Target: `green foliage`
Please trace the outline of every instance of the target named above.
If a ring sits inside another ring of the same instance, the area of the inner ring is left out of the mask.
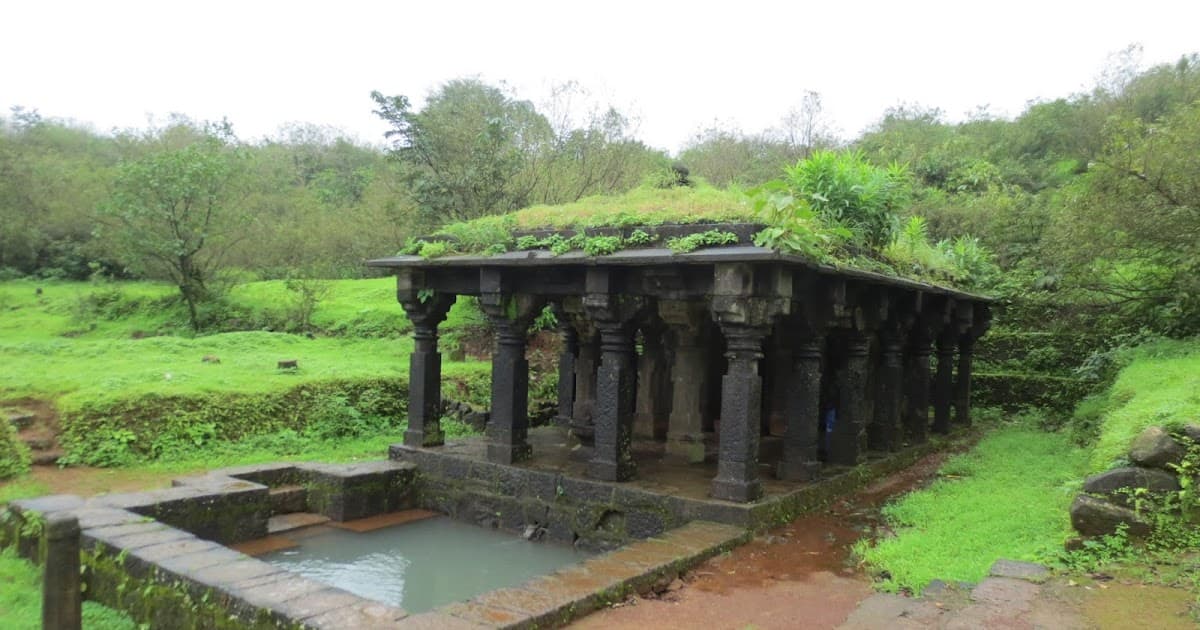
[[[794,196],[805,200],[814,211],[831,224],[844,225],[853,232],[855,240],[870,248],[880,248],[889,243],[896,227],[897,212],[906,207],[910,197],[910,185],[906,169],[895,162],[885,170],[870,164],[862,151],[816,151],[806,159],[784,169],[786,176],[784,181]]]
[[[19,440],[16,429],[6,418],[0,417],[0,481],[21,475],[29,471],[31,461],[30,454],[24,443]]]
[[[436,225],[449,219],[456,222],[514,210],[536,203],[559,203],[577,200],[589,194],[620,192],[631,188],[665,158],[629,136],[630,122],[613,108],[593,115],[580,128],[568,125],[570,111],[553,112],[564,116],[552,122],[529,102],[515,98],[505,90],[470,78],[448,81],[431,94],[420,111],[413,111],[407,97],[371,93],[377,107],[375,113],[393,127],[385,135],[393,141],[392,154],[401,166],[400,173],[426,224]],[[552,109],[567,103],[578,86],[559,86]]]
[[[1059,547],[1070,530],[1067,508],[1074,495],[1072,485],[1083,472],[1087,453],[1071,445],[1065,435],[1017,426],[1002,428],[984,438],[971,452],[948,459],[933,486],[911,493],[884,508],[884,515],[897,536],[871,543],[864,541],[855,545],[855,551],[875,574],[884,575],[879,586],[888,591],[904,590],[918,595],[932,579],[979,582],[997,557],[1041,561]]]
[[[921,216],[911,216],[883,251],[883,256],[905,274],[917,277],[935,279],[965,287],[981,286],[1000,272],[992,261],[991,253],[980,245],[978,239],[968,236],[961,236],[953,240],[943,240],[931,244],[927,222]]]
[[[676,253],[687,253],[703,247],[736,244],[738,240],[738,235],[720,230],[709,230],[704,232],[696,233],[685,236],[668,239],[667,247]]]
[[[829,224],[820,218],[807,199],[796,196],[783,181],[774,181],[747,192],[756,213],[767,226],[755,236],[755,244],[786,253],[802,255],[819,262],[829,262],[853,234],[843,226]]]
[[[199,135],[181,147],[167,145],[145,156],[120,164],[115,178],[111,197],[100,209],[110,222],[108,226],[113,245],[125,263],[150,277],[169,280],[177,286],[188,308],[193,329],[200,330],[197,306],[211,297],[211,285],[222,264],[222,257],[230,243],[244,236],[244,227],[252,217],[235,203],[239,154],[233,147],[230,128],[226,125],[198,130],[183,130]]]

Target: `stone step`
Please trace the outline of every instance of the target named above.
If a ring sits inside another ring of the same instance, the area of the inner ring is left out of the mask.
[[[275,535],[302,528],[326,523],[331,520],[327,517],[322,515],[303,512],[283,514],[270,517],[268,521],[268,534]]]
[[[31,451],[45,451],[53,449],[57,439],[52,435],[48,435],[40,433],[33,433],[19,436],[21,440]]]
[[[31,452],[31,463],[34,465],[56,465],[59,459],[66,454],[60,449],[53,449],[51,450],[39,450]]]
[[[303,512],[307,512],[307,488],[299,485],[284,485],[270,488],[269,493],[272,516]]]
[[[7,420],[15,427],[19,430],[25,429],[31,426],[37,419],[36,414],[22,411],[14,411],[7,414]]]

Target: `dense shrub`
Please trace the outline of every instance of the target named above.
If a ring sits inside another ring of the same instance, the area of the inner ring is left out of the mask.
[[[19,440],[15,427],[4,418],[0,418],[0,480],[17,476],[29,471],[30,463],[30,453],[24,444]]]
[[[367,431],[398,426],[406,414],[407,383],[400,379],[378,378],[307,383],[291,389],[256,393],[200,393],[180,395],[145,394],[135,397],[86,403],[75,409],[64,411],[61,420],[68,462],[105,466],[120,465],[167,456],[218,441],[234,441],[287,430],[320,438],[359,435]]]

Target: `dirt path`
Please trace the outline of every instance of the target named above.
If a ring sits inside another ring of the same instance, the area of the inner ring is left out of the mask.
[[[759,629],[834,628],[842,624],[861,602],[873,594],[869,578],[848,564],[851,544],[880,523],[878,508],[888,499],[921,486],[931,480],[949,452],[930,455],[908,469],[876,483],[822,511],[807,515],[785,526],[777,528],[726,555],[712,559],[685,576],[683,586],[656,599],[634,599],[625,604],[590,615],[570,627],[584,629],[637,628],[675,629],[705,628],[710,630],[754,628]]]
[[[777,528],[726,555],[715,557],[687,575],[669,591],[653,599],[636,598],[578,620],[571,628],[603,630],[629,628],[735,630],[805,629],[882,630],[937,628],[953,629],[1004,628],[1098,629],[1103,630],[1196,628],[1187,611],[1195,598],[1185,590],[1122,581],[1055,578],[1043,585],[1000,579],[988,579],[974,592],[951,590],[942,596],[915,599],[873,592],[869,577],[850,563],[850,546],[882,525],[879,509],[885,501],[931,482],[949,452],[927,456],[909,469],[880,481],[826,509]]]
[[[99,494],[137,491],[165,487],[169,486],[172,478],[187,476],[187,472],[174,472],[97,468],[82,466],[62,468],[52,465],[33,466],[29,475],[25,476],[14,482],[37,488],[41,494],[73,494],[81,496],[93,496]],[[0,487],[7,485],[0,482]]]

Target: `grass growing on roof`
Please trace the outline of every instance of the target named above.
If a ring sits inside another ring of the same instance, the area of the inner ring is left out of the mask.
[[[640,187],[620,195],[588,197],[572,203],[552,206],[539,204],[510,214],[516,229],[552,228],[561,229],[583,227],[657,225],[666,223],[729,222],[753,221],[755,217],[743,193],[736,190],[724,190],[705,185],[691,187],[656,188]]]
[[[996,559],[1037,560],[1060,547],[1070,532],[1068,508],[1086,465],[1086,452],[1073,445],[1066,435],[1019,427],[1007,427],[986,436],[971,452],[949,459],[939,472],[941,477],[926,489],[917,491],[884,508],[884,515],[898,535],[872,545],[864,540],[855,545],[855,551],[875,574],[885,576],[878,585],[885,591],[908,590],[918,595],[933,579],[979,582]]]
[[[1124,359],[1130,361],[1119,373],[1111,388],[1102,395],[1082,403],[1076,412],[1077,423],[1083,415],[1094,414],[1099,416],[1098,437],[1089,461],[1089,472],[1098,472],[1109,468],[1125,458],[1132,441],[1148,426],[1160,426],[1175,429],[1188,422],[1200,422],[1200,339],[1155,341],[1129,351]]]

